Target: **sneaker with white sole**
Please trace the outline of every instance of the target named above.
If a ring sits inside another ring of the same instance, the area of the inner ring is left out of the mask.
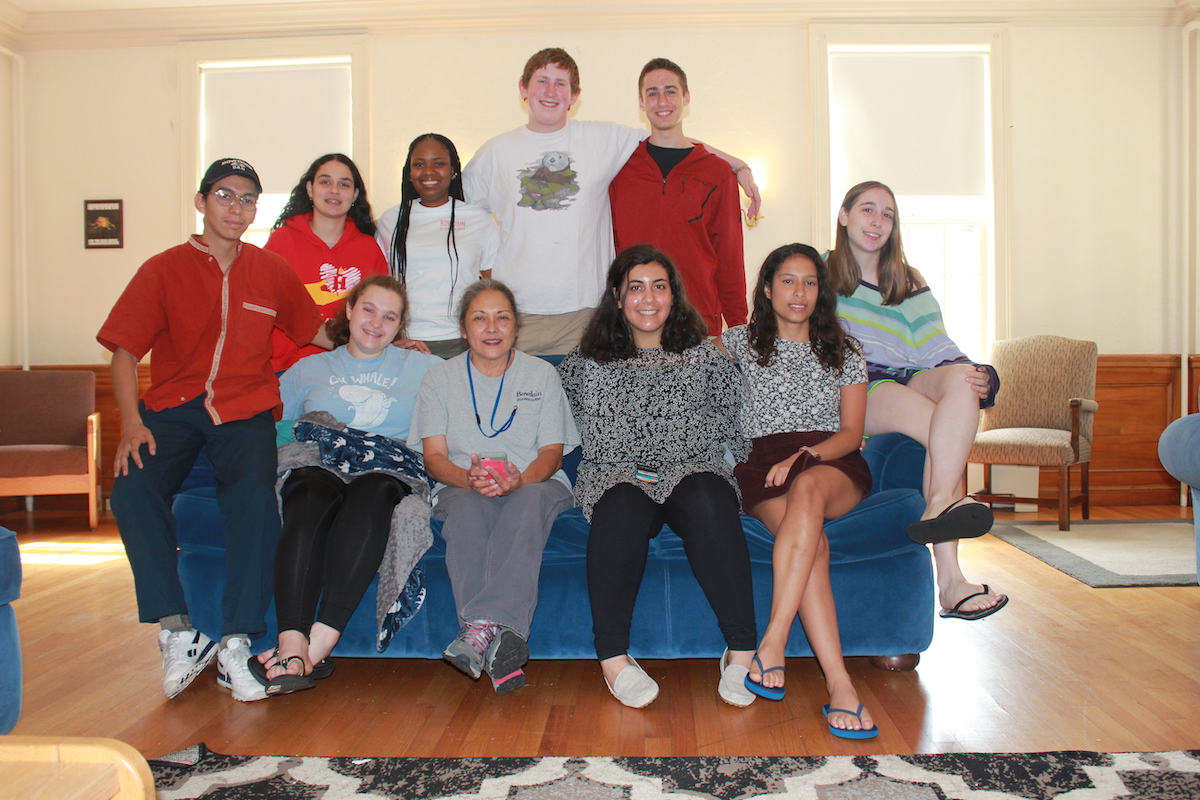
[[[458,637],[447,647],[443,654],[443,659],[468,676],[476,680],[481,676],[484,666],[486,653],[499,631],[499,626],[487,620],[474,620],[463,625]]]
[[[159,632],[158,643],[162,654],[164,675],[162,684],[163,690],[168,698],[173,698],[183,691],[209,664],[217,654],[218,644],[202,633],[194,630],[180,631],[163,630]]]
[[[253,657],[249,640],[241,637],[232,637],[226,646],[220,648],[217,655],[218,667],[218,684],[231,690],[235,701],[250,702],[267,698],[266,689],[254,675],[248,664],[248,660]]]

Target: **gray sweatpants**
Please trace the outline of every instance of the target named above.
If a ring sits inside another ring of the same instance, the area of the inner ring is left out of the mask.
[[[574,503],[571,493],[560,481],[552,479],[522,487],[508,496],[488,498],[470,489],[447,487],[438,492],[434,515],[444,521],[442,532],[447,547],[446,562],[461,626],[471,620],[486,620],[511,629],[526,640],[537,601],[539,575],[543,550],[555,517]]]

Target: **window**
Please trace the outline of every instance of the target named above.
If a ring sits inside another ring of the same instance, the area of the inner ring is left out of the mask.
[[[254,166],[264,186],[255,221],[242,239],[262,246],[295,184],[313,160],[324,153],[341,152],[354,158],[362,171],[366,172],[366,116],[363,42],[352,37],[312,41],[191,45],[182,59],[193,78],[189,83],[191,93],[185,101],[194,113],[185,123],[192,138],[185,141],[185,185],[196,186],[209,163],[223,157],[241,157]],[[190,208],[186,233],[200,231],[201,217]]]
[[[910,262],[922,273],[942,306],[948,332],[963,351],[974,360],[984,360],[1006,307],[996,289],[999,260],[995,192],[998,163],[993,144],[996,118],[994,60],[999,38],[952,26],[918,26],[891,30],[849,27],[819,30],[813,52],[818,145],[816,213],[817,238],[832,244],[838,209],[847,189],[863,180],[880,180],[896,191],[905,250]]]

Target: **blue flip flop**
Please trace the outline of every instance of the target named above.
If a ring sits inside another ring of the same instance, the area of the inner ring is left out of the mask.
[[[830,724],[828,729],[832,735],[839,738],[860,740],[878,737],[879,730],[877,725],[869,729],[853,730],[838,728]],[[829,704],[825,704],[822,709],[824,715],[827,720],[830,713],[844,713],[858,718],[861,725],[861,715],[864,705],[861,701],[856,712],[852,712],[846,709],[831,708]]]
[[[786,693],[786,687],[767,687],[758,682],[753,681],[747,673],[744,679],[744,684],[749,691],[763,698],[771,700],[782,700]],[[757,664],[760,671],[760,677],[771,671],[785,671],[785,666],[778,666],[765,669],[757,653],[753,657],[753,662]]]

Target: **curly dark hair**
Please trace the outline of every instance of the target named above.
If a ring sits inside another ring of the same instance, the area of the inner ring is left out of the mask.
[[[792,258],[806,258],[816,266],[818,280],[818,294],[816,303],[809,320],[810,345],[820,364],[827,369],[834,369],[841,373],[844,362],[844,353],[847,346],[858,352],[857,340],[847,336],[836,313],[837,304],[836,293],[827,279],[828,271],[819,253],[810,245],[794,243],[777,247],[764,260],[757,276],[750,320],[747,329],[747,339],[751,348],[757,355],[756,361],[760,366],[769,367],[775,354],[778,324],[772,301],[766,292],[782,265]]]
[[[359,231],[369,236],[375,236],[376,228],[367,195],[365,184],[357,167],[349,157],[340,153],[332,153],[321,156],[313,162],[294,188],[282,212],[272,228],[272,232],[283,226],[287,220],[295,216],[313,211],[313,202],[308,193],[308,184],[314,180],[320,167],[331,161],[336,161],[347,166],[353,179],[355,188],[358,192],[357,197],[350,207],[347,215],[355,224]]]
[[[401,323],[393,342],[404,337],[409,315],[409,306],[405,285],[390,275],[374,275],[362,280],[346,295],[335,316],[325,322],[326,331],[336,347],[347,344],[350,338],[348,316],[348,309],[356,304],[367,288],[377,286],[396,293],[402,300]]]
[[[628,275],[636,267],[657,262],[666,271],[672,298],[671,308],[662,330],[662,348],[669,352],[680,353],[706,340],[707,327],[701,315],[688,300],[679,272],[669,256],[649,244],[637,244],[627,248],[617,255],[607,274],[605,290],[581,338],[580,354],[585,357],[603,363],[632,358],[638,355],[631,327],[618,304],[624,293]]]

